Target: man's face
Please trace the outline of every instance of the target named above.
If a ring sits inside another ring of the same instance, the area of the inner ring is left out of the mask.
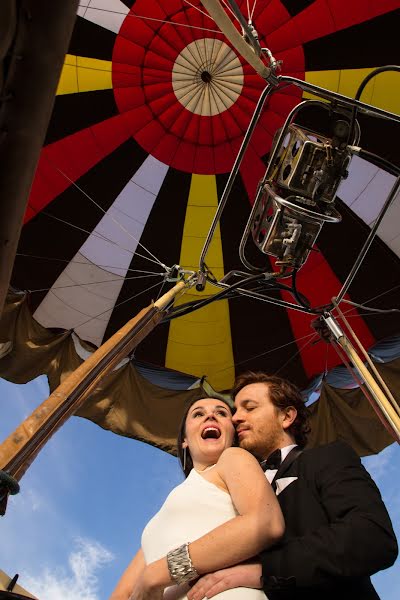
[[[240,390],[235,399],[236,412],[233,417],[233,422],[236,428],[240,446],[261,459],[267,458],[270,453],[282,445],[285,437],[283,423],[284,414],[276,407],[272,403],[270,399],[268,384],[264,383],[254,383],[246,386]]]

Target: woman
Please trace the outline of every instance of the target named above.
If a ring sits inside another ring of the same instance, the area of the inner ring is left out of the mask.
[[[204,398],[191,404],[185,413],[178,439],[179,453],[187,479],[170,493],[162,508],[147,525],[142,536],[142,547],[128,567],[109,600],[185,600],[189,582],[204,574],[243,562],[274,543],[284,534],[284,524],[282,514],[274,493],[256,459],[246,451],[232,445],[235,434],[230,407],[220,399]],[[259,589],[237,588],[215,595],[217,600],[265,600],[265,594]]]

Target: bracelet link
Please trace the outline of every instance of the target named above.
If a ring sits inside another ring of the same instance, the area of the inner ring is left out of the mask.
[[[168,570],[173,581],[178,585],[192,580],[200,576],[199,575],[193,565],[189,553],[189,543],[185,543],[177,548],[168,552],[167,557]]]

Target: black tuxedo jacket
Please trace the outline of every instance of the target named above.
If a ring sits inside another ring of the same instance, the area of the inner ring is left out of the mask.
[[[370,581],[370,575],[393,564],[397,555],[397,545],[391,522],[378,489],[352,449],[342,442],[335,442],[324,446],[304,451],[292,462],[289,455],[278,471],[274,479],[278,486],[278,497],[286,523],[286,532],[280,543],[260,554],[263,572],[263,588],[270,600],[375,600],[379,598]]]

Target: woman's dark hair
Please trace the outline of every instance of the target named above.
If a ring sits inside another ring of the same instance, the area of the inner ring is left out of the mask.
[[[292,435],[298,445],[302,448],[307,444],[307,435],[310,431],[308,424],[309,411],[305,405],[300,391],[296,386],[287,380],[274,375],[268,375],[262,372],[253,372],[249,371],[240,375],[236,378],[232,393],[233,400],[241,389],[248,385],[256,383],[265,383],[268,387],[269,397],[273,405],[279,409],[284,409],[292,405],[296,409],[297,415],[292,425],[288,428],[288,432]]]
[[[181,422],[179,429],[177,440],[177,452],[180,463],[185,476],[187,478],[189,474],[193,467],[193,463],[192,458],[190,452],[188,448],[186,448],[186,463],[184,469],[184,450],[182,446],[186,433],[185,426],[186,428],[186,419],[189,411],[193,405],[200,400],[205,399],[217,399],[225,403],[231,412],[233,414],[233,409],[229,401],[225,399],[220,396],[218,398],[214,398],[214,396],[204,396],[204,398],[198,398],[192,401],[186,406]]]

